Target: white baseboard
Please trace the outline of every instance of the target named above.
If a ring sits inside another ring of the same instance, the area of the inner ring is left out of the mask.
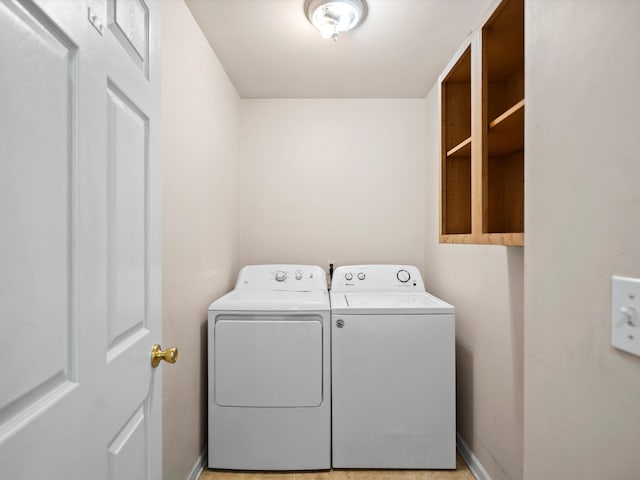
[[[477,480],[491,480],[491,478],[478,459],[469,448],[462,438],[458,432],[456,436],[456,440],[457,447],[461,455],[464,459],[472,473]]]
[[[208,454],[208,449],[206,444],[203,450],[192,468],[186,480],[198,480],[207,462]]]
[[[477,480],[492,480],[491,478],[478,459],[469,448],[458,432],[456,436],[456,441],[457,447],[461,455],[469,467],[470,470]],[[208,449],[205,444],[205,447],[196,461],[190,473],[187,478],[187,480],[197,480],[203,471],[208,459]]]

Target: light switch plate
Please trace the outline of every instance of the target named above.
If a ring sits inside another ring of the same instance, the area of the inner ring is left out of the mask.
[[[635,355],[640,356],[640,279],[626,277],[612,276],[612,294],[611,317],[612,324],[611,337],[611,343],[614,347]]]

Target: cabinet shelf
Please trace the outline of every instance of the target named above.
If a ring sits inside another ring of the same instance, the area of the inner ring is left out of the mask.
[[[470,157],[471,153],[471,137],[467,138],[454,147],[445,153],[448,158]]]
[[[488,142],[488,154],[491,156],[503,156],[523,149],[524,141],[524,98],[489,123]]]
[[[443,234],[440,238],[440,243],[463,244],[474,244],[478,243],[474,235],[470,234]]]
[[[441,235],[440,240],[441,243],[457,244],[477,244],[494,245],[517,246],[524,246],[524,232],[504,232],[502,233],[489,233],[474,235],[476,234],[447,234]]]
[[[524,99],[522,99],[502,114],[489,123],[489,128],[493,128],[496,127],[512,118],[516,117],[524,114]]]
[[[477,243],[484,244],[495,245],[518,246],[524,246],[524,232],[504,232],[502,233],[488,233],[480,235]]]

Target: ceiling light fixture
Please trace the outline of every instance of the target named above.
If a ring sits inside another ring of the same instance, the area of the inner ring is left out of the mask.
[[[367,13],[367,6],[365,0],[305,0],[305,11],[308,19],[320,32],[323,38],[336,40],[339,34],[351,30],[359,25],[364,19]]]

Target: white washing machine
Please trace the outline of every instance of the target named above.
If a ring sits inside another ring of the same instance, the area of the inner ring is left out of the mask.
[[[387,265],[342,266],[335,270],[331,288],[332,329],[332,466],[338,468],[452,469],[456,467],[455,387],[455,336],[454,307],[426,292],[419,270],[412,266]]]
[[[259,265],[244,267],[240,273],[234,290],[210,305],[208,315],[208,377],[209,383],[208,462],[209,468],[249,470],[301,470],[330,469],[330,305],[325,273],[320,267],[303,265]]]

